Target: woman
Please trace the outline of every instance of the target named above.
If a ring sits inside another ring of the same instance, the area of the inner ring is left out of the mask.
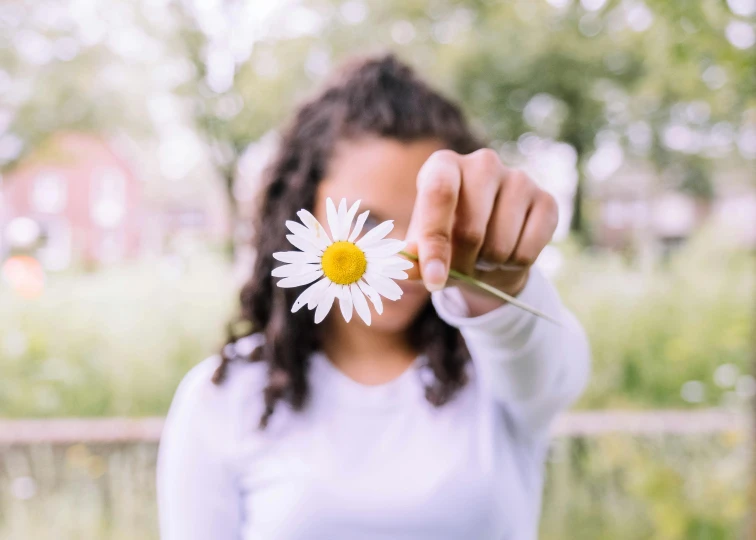
[[[550,420],[576,398],[588,377],[589,351],[582,329],[532,263],[552,236],[558,218],[555,201],[520,171],[508,169],[471,134],[458,107],[431,90],[393,56],[357,61],[339,72],[316,97],[301,107],[283,136],[263,194],[253,276],[241,293],[241,317],[253,330],[192,370],[180,385],[168,417],[160,449],[158,480],[161,529],[163,540],[289,539],[536,539]],[[272,253],[289,250],[284,223],[304,207],[325,224],[325,200],[361,201],[374,220],[395,219],[394,237],[406,238],[419,257],[419,280],[400,282],[404,295],[366,325],[356,318],[347,324],[335,309],[317,326],[309,310],[290,311],[300,290],[277,288]],[[473,275],[558,319],[559,326],[446,278],[450,268]]]

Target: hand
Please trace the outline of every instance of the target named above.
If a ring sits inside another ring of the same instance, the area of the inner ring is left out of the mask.
[[[467,155],[461,155],[449,150],[436,151],[424,164],[417,177],[417,195],[407,236],[410,250],[417,250],[422,278],[428,291],[437,291],[445,286],[450,268],[477,278],[513,296],[519,293],[527,282],[530,267],[553,236],[558,220],[558,210],[555,198],[538,187],[524,172],[504,166],[496,153],[490,149],[482,149]],[[461,288],[473,316],[482,314],[502,304],[500,300],[461,283]]]

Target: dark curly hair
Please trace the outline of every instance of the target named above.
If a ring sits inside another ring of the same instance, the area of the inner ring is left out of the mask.
[[[407,142],[425,139],[439,139],[449,149],[466,154],[481,148],[481,144],[468,127],[460,108],[433,90],[417,77],[414,71],[391,54],[353,60],[337,71],[318,94],[299,107],[290,125],[283,131],[278,152],[266,173],[266,182],[261,198],[255,237],[256,258],[252,275],[240,293],[240,315],[229,326],[228,339],[220,354],[221,364],[214,373],[213,382],[219,384],[225,379],[229,361],[265,361],[268,365],[268,382],[264,392],[265,409],[259,427],[265,428],[278,400],[285,400],[297,411],[305,406],[309,392],[307,375],[311,353],[319,348],[321,336],[310,312],[304,309],[292,314],[290,308],[299,292],[277,287],[271,275],[274,263],[273,252],[290,250],[286,237],[285,221],[293,218],[299,209],[313,209],[317,187],[324,176],[335,145],[341,140],[373,135]],[[434,377],[426,385],[426,398],[437,407],[448,402],[466,382],[465,368],[469,355],[459,331],[442,321],[429,301],[412,325],[408,334],[414,348],[426,356]],[[252,353],[246,356],[238,354],[237,339],[259,332],[265,337]]]

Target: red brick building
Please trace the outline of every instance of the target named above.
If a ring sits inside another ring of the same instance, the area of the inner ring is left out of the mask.
[[[32,153],[4,177],[0,189],[0,255],[7,256],[13,247],[8,236],[8,229],[14,219],[21,217],[32,218],[39,226],[41,235],[34,250],[41,262],[52,271],[66,268],[76,261],[87,264],[116,262],[135,256],[139,250],[144,208],[142,186],[127,163],[104,142],[94,136],[68,133],[55,136],[46,144]]]

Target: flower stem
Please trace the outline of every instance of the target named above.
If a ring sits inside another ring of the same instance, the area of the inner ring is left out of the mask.
[[[522,302],[516,298],[485,283],[477,279],[452,269],[449,272],[449,277],[453,278],[478,288],[488,293],[517,307],[560,326],[562,325],[559,321],[547,314]],[[400,250],[400,254],[409,259],[414,261],[418,261],[418,256]]]

